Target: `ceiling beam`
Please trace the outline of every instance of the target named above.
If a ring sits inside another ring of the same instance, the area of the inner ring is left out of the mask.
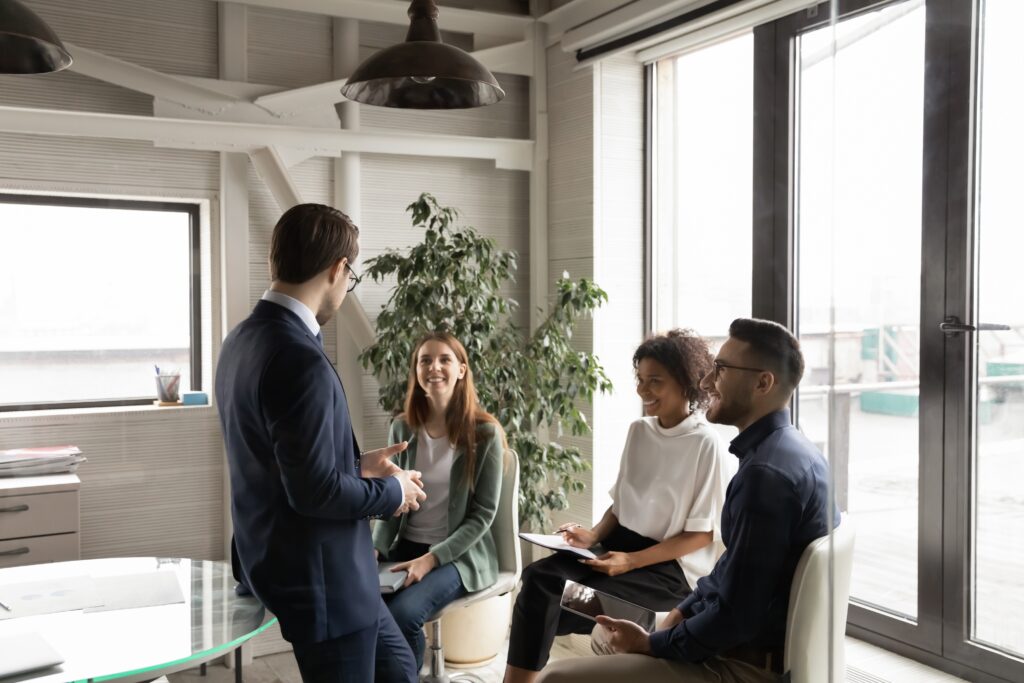
[[[240,98],[151,69],[72,44],[64,43],[74,59],[70,69],[86,76],[177,103],[184,106],[212,114],[220,113],[239,102]]]
[[[339,90],[347,82],[346,78],[308,86],[286,90],[257,97],[252,103],[278,117],[290,117],[312,107],[327,106],[346,100]]]
[[[493,160],[498,168],[527,171],[532,170],[534,142],[530,140],[428,134],[399,131],[349,130],[296,127],[270,124],[232,123],[214,121],[135,116],[0,106],[0,131],[29,134],[150,141],[162,147],[248,153],[270,146],[310,151],[317,156],[336,157],[345,152],[483,159]]]
[[[407,13],[410,3],[406,0],[233,0],[240,4],[259,7],[290,10],[353,19],[403,25],[409,25]],[[438,25],[445,30],[469,33],[479,33],[514,40],[523,39],[527,28],[535,21],[531,16],[473,10],[443,6],[439,10]]]
[[[475,51],[470,54],[487,67],[490,71],[532,77],[534,73],[534,56],[532,40],[523,40],[515,42]]]

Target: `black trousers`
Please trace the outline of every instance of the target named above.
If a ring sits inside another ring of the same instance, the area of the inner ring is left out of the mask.
[[[691,592],[679,563],[673,560],[641,568],[613,577],[599,572],[579,562],[577,556],[566,553],[558,553],[530,564],[522,573],[522,588],[514,605],[507,664],[532,671],[540,671],[547,662],[555,636],[574,633],[589,634],[595,625],[593,621],[561,609],[559,603],[566,579],[583,584],[656,611],[669,611]],[[656,545],[656,541],[619,526],[601,544],[606,551],[635,552]]]

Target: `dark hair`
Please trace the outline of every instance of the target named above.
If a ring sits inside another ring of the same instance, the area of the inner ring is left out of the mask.
[[[804,360],[798,339],[785,327],[773,321],[758,319],[739,318],[732,322],[729,329],[729,335],[750,345],[759,363],[776,374],[778,381],[791,391],[799,384],[804,372]]]
[[[697,335],[693,330],[676,328],[662,334],[652,335],[643,341],[633,355],[633,366],[636,371],[641,360],[648,358],[655,360],[663,366],[680,385],[689,404],[690,410],[706,408],[709,402],[709,395],[700,388],[700,381],[712,368],[713,358],[706,340]]]
[[[455,386],[453,396],[449,403],[445,420],[449,441],[458,448],[464,448],[465,463],[463,484],[473,491],[477,464],[477,430],[484,424],[494,425],[494,430],[501,437],[506,463],[508,456],[508,447],[504,431],[498,420],[484,409],[479,403],[467,352],[465,348],[454,335],[446,331],[435,331],[426,334],[417,341],[413,350],[407,382],[407,390],[402,417],[413,430],[418,430],[425,425],[429,416],[429,407],[426,395],[417,378],[417,367],[419,352],[423,345],[430,341],[439,341],[452,349],[458,362],[466,367],[466,374]]]
[[[313,278],[341,258],[347,258],[350,263],[358,256],[358,229],[347,215],[332,207],[321,204],[306,203],[297,205],[287,210],[278,221],[273,230],[269,259],[271,279],[293,284],[301,284]]]

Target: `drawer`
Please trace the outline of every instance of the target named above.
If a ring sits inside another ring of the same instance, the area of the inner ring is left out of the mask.
[[[0,541],[0,568],[79,559],[79,535],[74,533],[45,536],[21,539]]]
[[[0,497],[0,540],[63,533],[77,532],[79,521],[78,491],[59,492]]]

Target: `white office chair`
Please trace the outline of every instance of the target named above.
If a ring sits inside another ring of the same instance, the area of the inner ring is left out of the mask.
[[[785,680],[791,683],[842,683],[846,680],[844,644],[853,559],[855,526],[847,513],[831,537],[834,550],[833,590],[829,593],[830,536],[822,537],[811,542],[803,553],[794,574],[788,610],[784,655]],[[830,623],[833,655],[829,656]]]
[[[469,672],[459,672],[450,676],[446,674],[441,632],[441,617],[448,612],[467,607],[475,602],[511,592],[518,583],[523,568],[518,534],[519,530],[518,513],[519,466],[517,454],[510,450],[508,466],[503,476],[498,509],[491,528],[497,551],[499,573],[496,583],[489,588],[458,598],[435,613],[427,624],[431,630],[431,644],[429,649],[430,673],[420,678],[421,683],[448,683],[453,679],[482,682],[481,678]]]

